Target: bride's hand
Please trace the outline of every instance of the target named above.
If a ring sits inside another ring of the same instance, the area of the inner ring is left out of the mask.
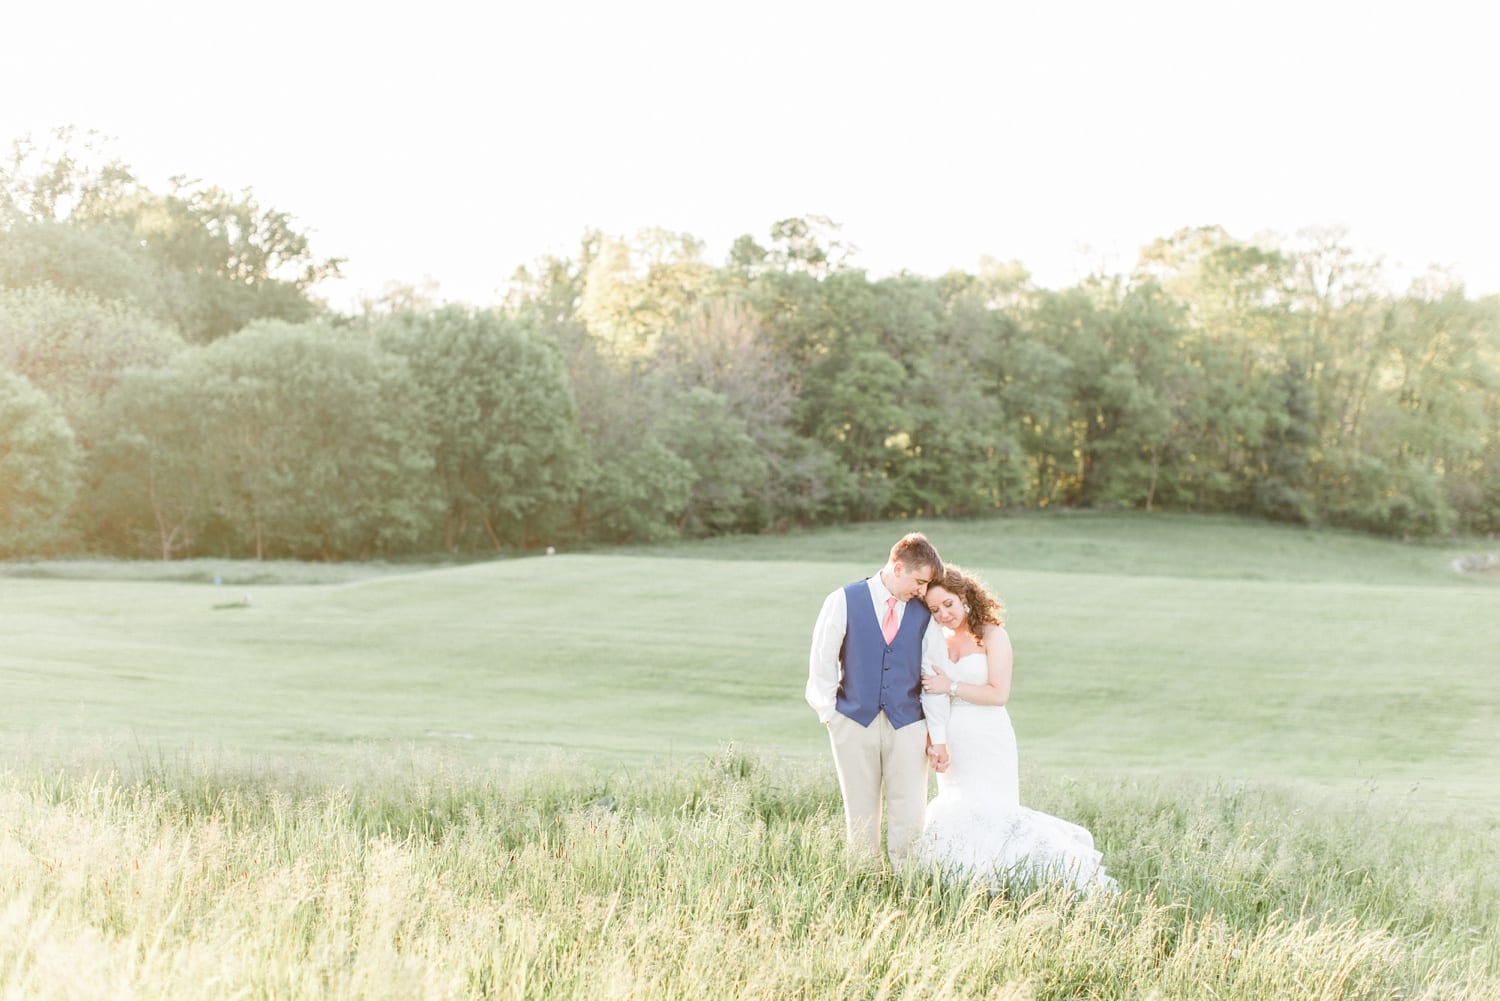
[[[923,676],[922,682],[924,693],[933,695],[947,694],[952,680],[944,673],[940,667],[933,665],[931,673]]]

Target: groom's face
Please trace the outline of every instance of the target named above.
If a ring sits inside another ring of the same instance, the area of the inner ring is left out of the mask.
[[[892,595],[900,600],[905,601],[915,598],[920,600],[925,597],[927,587],[931,582],[934,572],[932,567],[928,566],[909,567],[899,561],[893,566],[894,574],[894,585],[891,589]]]

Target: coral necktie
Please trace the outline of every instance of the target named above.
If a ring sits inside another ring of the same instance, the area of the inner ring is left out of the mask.
[[[881,626],[883,635],[886,643],[890,644],[896,635],[898,627],[896,616],[896,597],[887,598],[887,611]]]

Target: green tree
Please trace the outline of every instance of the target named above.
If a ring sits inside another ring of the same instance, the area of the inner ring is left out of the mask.
[[[451,551],[471,547],[481,538],[492,547],[539,544],[555,537],[565,524],[581,487],[583,448],[572,391],[556,347],[528,333],[521,322],[496,312],[447,307],[428,314],[399,314],[380,327],[380,342],[406,360],[421,394],[421,423],[434,441],[435,471],[445,502],[444,543]]]
[[[43,277],[62,288],[130,302],[150,314],[170,319],[188,340],[211,342],[261,317],[303,322],[324,311],[311,292],[316,283],[338,274],[340,260],[314,256],[307,238],[288,213],[261,207],[250,189],[236,194],[178,176],[165,194],[152,191],[139,183],[128,166],[109,156],[104,142],[63,129],[43,148],[26,138],[14,144],[11,158],[0,168],[0,235],[18,237],[0,257],[0,281],[13,285]]]
[[[365,338],[338,335],[327,327],[262,321],[201,353],[207,376],[202,382],[217,444],[226,447],[231,461],[217,497],[218,511],[260,559],[270,554],[318,558],[359,557],[407,551],[420,544],[436,520],[440,498],[433,479],[433,442],[422,422],[418,387],[404,362]]]
[[[840,523],[849,512],[861,509],[859,483],[855,476],[824,443],[800,435],[790,429],[768,443],[768,474],[764,492],[768,528],[779,531],[794,525],[803,526]]]
[[[761,500],[768,477],[767,463],[744,421],[731,413],[724,397],[700,386],[674,399],[661,424],[662,443],[693,469],[692,491],[682,515],[681,528],[690,535],[708,535],[760,529],[767,516]]]
[[[664,444],[661,425],[670,408],[664,402],[674,394],[668,382],[645,360],[624,361],[599,354],[589,341],[573,358],[574,386],[579,406],[579,420],[586,444],[583,486],[573,518],[574,531],[582,537],[607,542],[647,541],[668,537],[677,531],[689,503],[698,474],[691,463]]]
[[[313,319],[324,309],[311,295],[312,288],[325,279],[338,276],[341,259],[314,257],[307,235],[296,227],[293,217],[286,212],[262,207],[250,189],[236,194],[178,176],[165,196],[143,192],[112,207],[110,217],[127,222],[146,250],[178,275],[183,293],[169,301],[170,312],[185,335],[194,341],[213,341],[260,319],[277,319],[295,323]]]
[[[138,241],[127,227],[114,223],[91,224],[69,221],[18,218],[8,225],[0,224],[0,289],[47,287],[63,292],[95,297],[106,302],[119,303],[158,322],[171,320],[163,288],[171,281],[162,266],[142,252]]]
[[[1277,249],[1235,240],[1218,226],[1182,231],[1143,250],[1137,276],[1157,284],[1184,307],[1187,326],[1180,348],[1197,384],[1191,398],[1180,402],[1177,411],[1187,419],[1181,422],[1178,458],[1168,493],[1169,501],[1208,510],[1257,511],[1257,485],[1265,479],[1269,451],[1302,446],[1276,435],[1296,420],[1288,409],[1286,373],[1295,324],[1292,314],[1295,262]]]
[[[703,303],[711,294],[716,273],[703,259],[703,242],[687,234],[654,229],[641,231],[630,241],[594,234],[577,309],[595,342],[609,355],[624,359],[651,356],[665,330]]]
[[[690,501],[697,474],[689,461],[679,457],[652,434],[595,455],[587,466],[575,523],[585,537],[607,542],[641,542],[658,540],[672,536]]]
[[[722,397],[729,412],[742,421],[758,442],[776,436],[789,422],[793,400],[790,365],[775,348],[764,320],[747,304],[723,297],[706,303],[666,329],[649,364],[676,392],[702,388]]]
[[[1320,484],[1323,501],[1334,518],[1366,529],[1404,535],[1421,535],[1447,531],[1459,525],[1460,514],[1484,509],[1483,494],[1475,492],[1495,437],[1491,400],[1500,379],[1493,346],[1497,337],[1495,310],[1468,302],[1458,288],[1419,288],[1386,307],[1379,334],[1370,344],[1370,385],[1362,393],[1358,428],[1347,431],[1328,453],[1327,472]]]
[[[1163,476],[1172,477],[1180,454],[1173,446],[1185,393],[1195,385],[1183,347],[1185,328],[1181,311],[1153,282],[1136,282],[1124,287],[1119,282],[1095,285],[1096,302],[1093,323],[1098,342],[1088,354],[1088,365],[1074,368],[1074,392],[1082,404],[1084,477],[1079,496],[1087,504],[1140,506],[1151,511]]]
[[[1360,436],[1365,407],[1375,386],[1389,301],[1375,263],[1357,258],[1340,229],[1324,229],[1300,231],[1291,259],[1293,314],[1287,327],[1288,357],[1304,375],[1322,448],[1332,449]]]
[[[743,426],[757,453],[753,461],[738,448],[725,446],[724,458],[734,457],[736,490],[746,490],[755,497],[738,503],[743,513],[733,528],[742,532],[768,525],[812,524],[836,518],[840,511],[852,509],[857,499],[855,481],[827,447],[800,434],[793,424],[795,368],[780,352],[767,321],[734,292],[705,305],[668,329],[650,363],[664,387],[668,418],[684,409],[679,405],[689,394],[702,389],[723,400],[723,414],[710,423],[735,422]],[[692,458],[700,477],[693,506],[699,505],[705,478],[722,480],[724,473]],[[691,450],[676,433],[663,435],[677,453],[689,458]],[[689,526],[699,520],[690,514]]]
[[[30,134],[13,140],[8,157],[0,165],[0,222],[28,219],[66,219],[74,216],[92,218],[107,214],[108,207],[135,190],[137,182],[131,169],[108,151],[109,143],[99,133],[90,131],[80,136],[72,126],[55,129],[40,145]]]
[[[0,555],[36,555],[51,552],[61,543],[80,484],[81,451],[61,410],[24,377],[0,368]]]
[[[1255,510],[1271,519],[1303,523],[1315,520],[1313,484],[1313,450],[1319,441],[1308,377],[1297,358],[1287,360],[1282,380],[1282,398],[1285,404],[1276,411],[1263,441],[1262,474],[1252,487]]]
[[[909,416],[910,430],[900,441],[900,455],[890,466],[894,514],[974,514],[1020,503],[1024,490],[1025,469],[1022,449],[1000,399],[1002,345],[1013,332],[1010,319],[991,299],[983,281],[953,272],[935,282],[908,278],[880,283],[881,293],[906,301],[891,308],[880,336],[902,360],[907,375],[903,386],[903,407]],[[916,336],[906,336],[901,327],[916,331]]]
[[[845,515],[869,519],[886,514],[893,495],[889,476],[890,466],[909,445],[912,421],[903,404],[907,388],[907,372],[901,364],[877,348],[869,347],[844,360],[830,361],[815,373],[821,405],[810,413],[817,439],[828,446],[857,480],[856,507]]]
[[[106,394],[127,368],[161,366],[184,346],[172,328],[120,302],[103,301],[88,293],[64,292],[46,285],[32,288],[0,289],[0,363],[27,377],[63,408],[73,426],[84,436],[92,433],[94,414]]]
[[[620,338],[607,310],[601,334],[589,326],[587,305],[598,309],[606,297],[586,301],[595,262],[609,248],[597,233],[585,236],[578,259],[543,258],[534,269],[519,270],[507,306],[527,329],[558,348],[577,407],[577,421],[583,444],[582,483],[571,517],[572,532],[581,538],[609,542],[640,541],[664,538],[676,532],[690,499],[696,475],[692,465],[662,443],[659,426],[668,400],[682,384],[660,371],[655,356],[663,332],[699,307],[686,304],[656,312],[641,337]]]
[[[768,263],[782,271],[801,272],[820,278],[843,269],[857,250],[844,242],[839,234],[840,226],[829,218],[821,215],[805,215],[779,220],[770,227],[771,248],[765,256]],[[737,244],[743,254],[751,245]]]
[[[109,485],[115,517],[109,520],[126,540],[157,536],[163,556],[192,546],[258,558],[366,558],[413,550],[427,539],[440,518],[440,498],[432,478],[432,442],[421,423],[417,389],[403,361],[381,350],[373,341],[320,326],[263,322],[214,344],[182,353],[156,375],[126,380],[111,395],[109,405],[126,423],[99,447],[100,480]]]
[[[891,508],[901,514],[971,515],[1007,506],[1017,500],[1025,474],[1021,448],[1006,420],[999,399],[986,394],[972,370],[942,359],[930,367],[926,367],[907,385],[907,405],[912,430],[901,440],[903,454],[891,464]]]
[[[105,399],[99,422],[100,436],[89,456],[90,489],[86,501],[93,542],[107,551],[132,555],[151,554],[165,560],[193,552],[213,500],[211,492],[228,470],[214,446],[217,429],[210,423],[213,409],[204,386],[193,381],[199,368],[191,357],[181,357],[173,366],[128,371]]]
[[[1034,308],[1028,311],[1008,353],[1000,396],[1008,421],[1019,428],[1018,435],[1026,456],[1030,506],[1042,508],[1074,502],[1081,473],[1071,387],[1075,362],[1067,353],[1058,332],[1076,321],[1075,312],[1092,308],[1083,297],[1059,293],[1041,294]]]

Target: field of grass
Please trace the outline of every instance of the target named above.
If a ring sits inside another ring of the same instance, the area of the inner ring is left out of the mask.
[[[729,750],[686,767],[592,779],[571,769],[451,770],[426,762],[340,784],[172,765],[105,774],[0,775],[0,998],[226,998],[789,999],[1323,999],[1489,1001],[1500,993],[1500,878],[1488,847],[1495,825],[1394,815],[1362,803],[1195,782],[1043,784],[1037,791],[1045,806],[1092,826],[1124,892],[1080,901],[1054,888],[1017,886],[997,895],[938,883],[922,873],[858,870],[845,864],[832,784]]]
[[[557,755],[589,766],[646,767],[693,761],[731,741],[756,752],[826,767],[825,738],[801,698],[810,628],[824,593],[874,569],[902,526],[884,525],[766,539],[741,539],[636,552],[573,554],[361,576],[352,568],[281,568],[284,580],[320,573],[333,583],[267,583],[264,565],[211,565],[139,564],[85,566],[91,580],[66,575],[1,578],[0,747],[23,756],[171,753],[252,755],[355,768],[414,749],[481,765]],[[1018,667],[1011,706],[1025,766],[1083,775],[1195,774],[1202,777],[1316,783],[1417,799],[1425,808],[1500,810],[1500,645],[1500,581],[1454,574],[1448,550],[1233,521],[1098,515],[925,525],[945,556],[981,571],[1006,600]]]
[[[1487,846],[1500,834],[1500,580],[1453,573],[1449,562],[1495,543],[1416,545],[1222,519],[1072,515],[898,525],[444,566],[68,563],[0,567],[0,998],[493,997],[1493,998],[1500,995],[1500,868]],[[850,871],[839,856],[838,798],[824,736],[801,699],[809,631],[824,593],[877,568],[889,543],[910,526],[925,529],[946,557],[980,571],[1006,599],[1018,667],[1011,708],[1021,746],[1024,800],[1092,828],[1124,895],[1079,903],[1044,889],[973,895],[911,875]]]

